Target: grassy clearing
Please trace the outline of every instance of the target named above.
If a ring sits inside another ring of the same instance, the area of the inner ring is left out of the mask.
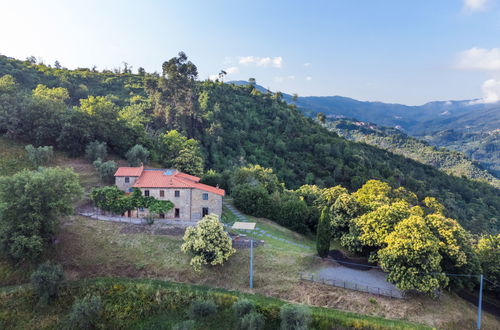
[[[274,237],[270,237],[259,235],[257,230],[253,231],[241,230],[232,230],[230,231],[245,235],[255,240],[264,240],[266,245],[270,245],[274,248],[280,250],[301,253],[310,254],[314,253],[315,242],[312,238],[304,236],[278,225],[274,222],[264,218],[258,218],[246,215],[247,219],[251,222],[256,222],[256,229],[262,229]],[[238,220],[234,214],[230,210],[223,206],[223,221],[229,224],[231,224]],[[286,240],[307,246],[306,248],[292,245],[282,241]]]
[[[27,158],[27,154],[24,148],[24,145],[13,141],[2,136],[0,136],[0,175],[4,175],[6,176],[14,174],[19,171],[26,168],[32,168]]]

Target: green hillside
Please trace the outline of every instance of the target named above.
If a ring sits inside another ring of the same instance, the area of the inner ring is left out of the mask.
[[[340,184],[351,190],[357,189],[369,179],[381,179],[395,186],[404,186],[422,196],[435,196],[446,206],[451,217],[456,218],[468,229],[474,232],[497,232],[499,228],[500,195],[498,190],[487,184],[447,175],[434,168],[404,157],[364,144],[351,142],[326,129],[283,100],[281,94],[261,93],[250,85],[244,86],[197,80],[197,67],[183,55],[163,63],[163,75],[147,74],[142,76],[125,73],[98,72],[85,69],[72,71],[0,57],[0,91],[0,133],[38,145],[53,145],[73,155],[81,155],[86,144],[96,139],[107,143],[113,153],[123,156],[128,149],[137,143],[144,145],[152,151],[154,160],[168,159],[172,151],[162,134],[173,129],[199,142],[205,170],[214,169],[220,172],[250,163],[272,168],[290,189],[309,182],[328,187]],[[47,90],[41,87],[31,91],[38,82],[53,87],[61,86],[67,89],[69,98],[63,90]],[[179,161],[189,160],[197,152],[195,146],[184,153]],[[108,95],[101,98],[92,95]],[[187,144],[195,145],[196,141]]]
[[[462,176],[477,180],[488,181],[496,187],[500,187],[500,180],[487,171],[481,168],[479,164],[469,159],[462,153],[441,148],[430,145],[426,142],[409,136],[401,131],[394,128],[379,126],[375,124],[367,122],[362,122],[346,119],[340,119],[336,120],[327,120],[324,125],[341,136],[353,141],[366,143],[404,156],[435,167],[449,174],[461,177]]]

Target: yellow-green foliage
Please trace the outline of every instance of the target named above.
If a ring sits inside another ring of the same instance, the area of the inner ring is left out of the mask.
[[[202,265],[208,264],[213,265],[219,265],[224,263],[235,251],[232,247],[232,242],[230,238],[224,230],[223,226],[216,215],[212,214],[206,216],[195,225],[187,228],[183,237],[184,241],[181,247],[182,251],[193,255],[190,263],[196,271],[200,271]]]
[[[447,278],[443,272],[440,265],[442,257],[439,253],[439,242],[429,229],[426,224],[423,218],[416,216],[411,216],[396,225],[395,229],[385,239],[386,247],[378,251],[378,255],[381,267],[385,270],[389,271],[388,278],[391,281],[396,283],[397,287],[403,290],[417,290],[423,292],[431,293],[448,283]]]

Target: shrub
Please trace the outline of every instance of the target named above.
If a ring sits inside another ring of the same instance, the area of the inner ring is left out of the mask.
[[[232,246],[232,242],[228,234],[224,231],[224,227],[215,214],[209,214],[201,219],[196,226],[191,226],[186,229],[183,239],[184,241],[180,249],[185,253],[189,253],[193,256],[190,263],[194,267],[195,271],[200,271],[202,265],[206,264],[215,265],[223,264],[236,251]]]
[[[42,304],[47,304],[52,300],[57,297],[60,283],[64,280],[63,268],[59,265],[54,265],[47,262],[38,266],[36,271],[32,273],[31,278],[31,282],[34,290],[39,299]]]
[[[236,318],[240,319],[244,316],[252,312],[255,308],[254,303],[249,300],[245,299],[241,299],[239,300],[233,304],[232,308],[234,312]]]
[[[53,156],[54,155],[52,146],[41,146],[37,148],[33,147],[34,146],[30,144],[25,147],[27,154],[28,159],[32,165],[33,167],[38,168],[39,166],[43,166],[49,163]]]
[[[68,329],[94,329],[99,319],[102,305],[100,296],[87,296],[82,299],[75,301],[67,318],[65,328]]]
[[[87,145],[85,151],[86,157],[90,162],[94,162],[98,159],[104,160],[107,156],[107,146],[106,142],[93,141]]]
[[[264,316],[260,314],[252,311],[241,318],[239,326],[239,329],[244,330],[260,330],[264,328],[265,322]]]
[[[274,209],[271,201],[271,197],[263,185],[259,184],[254,185],[252,184],[241,184],[235,186],[231,194],[234,200],[234,206],[243,212],[250,215],[259,216],[267,216],[268,211]]]
[[[195,321],[193,320],[185,320],[187,321],[183,321],[177,324],[172,327],[172,330],[189,330],[194,329],[195,323]]]
[[[199,301],[194,301],[190,306],[188,312],[188,316],[192,319],[196,319],[205,318],[212,315],[216,313],[217,309],[217,307],[215,303],[211,300],[197,300]]]
[[[281,324],[281,330],[303,330],[308,329],[308,326],[311,320],[311,312],[307,307],[303,306],[287,304],[282,306],[280,310]]]
[[[112,161],[102,162],[100,158],[93,162],[93,164],[103,182],[112,183],[114,178],[114,173],[115,173],[117,169],[117,165],[115,161]]]
[[[141,145],[135,145],[126,153],[126,157],[129,164],[131,166],[137,167],[138,166],[142,164],[140,163],[147,164],[149,159],[150,153],[146,148]]]

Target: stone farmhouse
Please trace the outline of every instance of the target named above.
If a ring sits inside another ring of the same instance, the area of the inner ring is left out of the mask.
[[[130,192],[135,188],[140,189],[144,196],[151,196],[159,200],[170,200],[174,205],[173,209],[166,214],[160,214],[160,218],[185,221],[197,221],[207,214],[215,214],[220,217],[222,213],[222,198],[225,194],[224,190],[219,188],[200,183],[200,178],[172,169],[146,169],[142,165],[139,167],[119,167],[114,175],[116,186],[123,191]],[[147,209],[140,209],[137,211],[129,211],[123,216],[144,218],[148,213]]]

